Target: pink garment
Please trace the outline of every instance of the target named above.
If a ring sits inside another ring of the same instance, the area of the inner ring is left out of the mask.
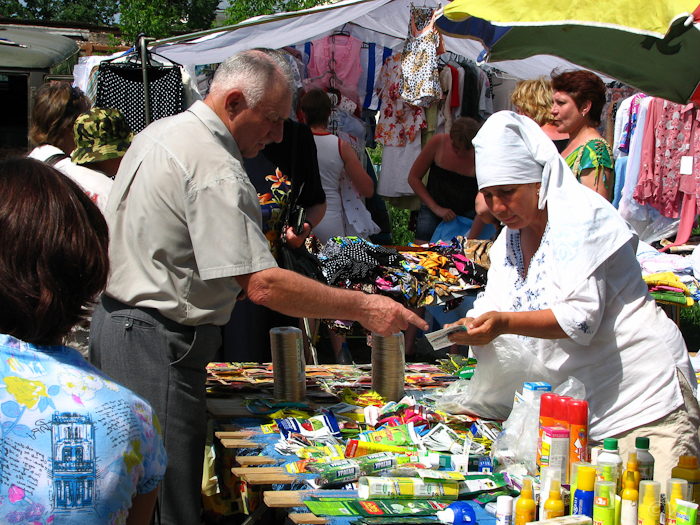
[[[331,86],[338,88],[343,86],[356,92],[358,83],[362,72],[360,56],[363,43],[358,39],[349,35],[330,35],[326,37],[312,42],[310,58],[307,68],[309,78],[321,77],[316,85],[330,85],[331,70],[335,71],[336,77],[342,82],[341,86]]]
[[[375,131],[375,139],[387,146],[404,146],[408,143],[412,143],[421,129],[426,128],[427,124],[423,108],[409,104],[400,98],[401,52],[397,53],[386,60],[377,79],[376,90],[381,102],[381,107],[379,121]]]
[[[684,195],[700,196],[700,113],[690,104],[684,106],[657,98],[651,101],[647,115],[641,159],[641,168],[637,185],[634,192],[634,199],[642,204],[648,204],[656,209],[665,217],[678,218],[681,200]],[[692,175],[680,175],[681,156],[693,156]],[[684,203],[692,206],[692,211],[687,209],[685,214],[697,214],[697,199],[693,198]]]

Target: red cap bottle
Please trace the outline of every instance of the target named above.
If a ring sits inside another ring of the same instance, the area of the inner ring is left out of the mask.
[[[568,396],[559,396],[556,401],[554,405],[553,419],[554,419],[553,425],[568,429],[569,428],[568,415],[568,402],[573,399]]]

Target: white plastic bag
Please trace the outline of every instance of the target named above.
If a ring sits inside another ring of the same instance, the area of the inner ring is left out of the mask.
[[[508,418],[503,424],[504,429],[492,447],[492,457],[496,459],[500,466],[499,471],[505,470],[511,473],[521,473],[523,468],[527,470],[528,474],[533,476],[537,474],[536,453],[538,445],[540,396],[530,402],[524,400],[514,406]],[[558,395],[567,396],[577,399],[585,399],[585,385],[571,375],[566,381],[552,390]]]
[[[468,414],[486,419],[503,420],[507,419],[513,406],[515,390],[522,387],[524,381],[545,381],[551,383],[549,374],[544,365],[523,343],[519,336],[511,335],[504,335],[497,338],[491,343],[482,347],[473,348],[477,359],[477,367],[474,375],[470,381],[459,381],[448,387],[443,395],[437,402],[437,407],[449,413],[460,414]]]

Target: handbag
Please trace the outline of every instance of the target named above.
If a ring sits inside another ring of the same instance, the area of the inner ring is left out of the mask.
[[[303,243],[299,248],[292,248],[287,245],[285,231],[291,222],[296,231],[300,225],[303,229],[305,215],[303,209],[296,204],[303,185],[298,187],[293,183],[289,200],[283,215],[284,219],[281,238],[281,242],[277,248],[278,256],[277,260],[278,266],[321,282],[327,283],[320,263],[316,256],[308,251]],[[295,126],[292,141],[292,152],[290,180],[294,181],[294,173],[296,169],[297,137],[297,130]],[[292,221],[292,217],[297,218]]]

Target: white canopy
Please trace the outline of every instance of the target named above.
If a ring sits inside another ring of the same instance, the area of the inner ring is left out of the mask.
[[[300,44],[326,36],[337,30],[342,29],[364,42],[371,43],[400,51],[408,33],[411,0],[345,0],[338,3],[294,12],[254,17],[238,24],[154,42],[153,50],[171,60],[184,65],[195,65],[219,63],[235,52],[256,47],[281,48],[285,46]],[[554,68],[570,69],[580,67],[557,57],[541,55],[522,60],[489,63],[502,71],[521,79],[535,78],[542,75],[548,76]],[[480,43],[467,39],[444,37],[447,50],[476,61],[483,48]],[[423,5],[437,8],[441,4],[436,0],[424,0]]]

